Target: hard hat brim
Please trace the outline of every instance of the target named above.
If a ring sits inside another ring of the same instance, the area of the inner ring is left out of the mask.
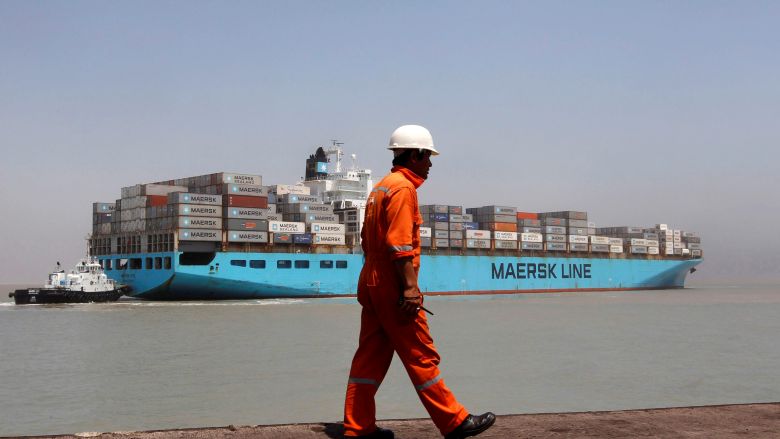
[[[433,146],[425,147],[421,147],[399,146],[392,146],[392,145],[387,148],[388,150],[405,149],[414,149],[425,150],[430,151],[432,156],[436,156],[440,154]]]

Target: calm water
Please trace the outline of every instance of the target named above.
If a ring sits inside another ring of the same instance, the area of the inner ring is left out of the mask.
[[[0,302],[0,435],[42,434],[313,421],[339,421],[348,369],[357,338],[359,306],[351,299],[212,302],[158,303],[128,301],[112,304],[21,306]],[[498,413],[551,412],[780,401],[780,286],[718,286],[666,291],[429,298],[427,302],[436,315],[430,319],[434,339],[443,357],[442,369],[447,383],[466,406],[475,411],[492,410]],[[397,358],[377,397],[380,418],[419,417],[426,416]]]

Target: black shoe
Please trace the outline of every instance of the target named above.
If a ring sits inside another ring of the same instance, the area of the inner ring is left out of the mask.
[[[380,439],[394,439],[394,433],[390,430],[377,427],[377,429],[372,433],[368,435],[358,436],[359,438]]]
[[[468,415],[466,419],[454,430],[445,436],[445,439],[460,439],[472,436],[475,436],[483,432],[493,425],[495,421],[495,414],[488,412],[478,416]]]

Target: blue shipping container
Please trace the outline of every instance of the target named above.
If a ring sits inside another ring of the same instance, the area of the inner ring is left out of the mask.
[[[311,244],[313,240],[313,238],[311,234],[305,233],[307,234],[296,234],[292,235],[293,237],[293,243],[298,244]]]
[[[433,213],[431,215],[434,220],[434,221],[443,222],[448,222],[449,220],[449,215],[445,213]]]

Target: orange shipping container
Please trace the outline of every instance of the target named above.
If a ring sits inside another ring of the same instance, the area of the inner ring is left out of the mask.
[[[537,213],[523,212],[517,212],[516,216],[518,220],[519,219],[538,219],[538,215]]]
[[[259,196],[235,195],[223,195],[222,198],[223,202],[223,206],[255,208],[268,208],[268,198]]]
[[[487,228],[492,231],[513,232],[517,232],[518,228],[516,223],[486,223]]]
[[[167,195],[147,195],[147,207],[157,207],[166,206],[168,197]]]

